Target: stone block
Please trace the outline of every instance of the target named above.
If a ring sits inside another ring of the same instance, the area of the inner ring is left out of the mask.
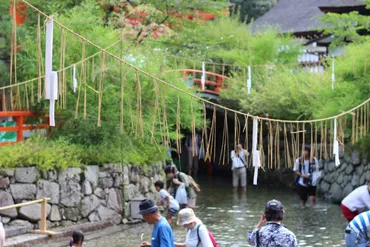
[[[96,222],[100,221],[100,219],[98,213],[99,212],[95,212],[91,213],[88,217],[88,220],[91,222]]]
[[[127,166],[125,166],[123,170],[123,181],[124,185],[128,185],[130,184],[129,173],[129,167]]]
[[[105,207],[104,206],[100,206],[97,211],[100,219],[103,220],[112,222],[117,225],[121,223],[122,219],[122,216],[113,210]]]
[[[32,200],[36,199],[36,185],[34,184],[12,184],[9,186],[12,195],[15,200]]]
[[[122,173],[123,171],[121,164],[104,164],[103,167],[104,171],[106,171],[111,174],[114,173]]]
[[[92,187],[89,181],[87,180],[85,180],[82,184],[82,193],[85,195],[91,195],[93,191],[92,192]]]
[[[348,164],[346,168],[345,173],[348,175],[352,174],[353,170],[354,172],[354,167],[350,164]]]
[[[49,216],[49,220],[52,221],[61,221],[62,218],[61,217],[59,209],[57,205],[52,205],[51,207],[51,211]]]
[[[99,172],[99,166],[87,166],[87,167],[85,171],[85,176],[86,180],[90,182],[94,190],[98,186]]]
[[[105,177],[103,178],[99,178],[99,182],[98,183],[100,188],[104,189],[113,187],[114,182],[112,177]]]
[[[114,173],[113,177],[114,181],[113,187],[118,188],[120,188],[122,186],[123,182],[123,176],[122,174]]]
[[[100,171],[99,174],[99,178],[106,178],[111,177],[109,173],[105,171]]]
[[[360,175],[356,174],[353,174],[351,181],[351,185],[354,187],[355,187],[359,186],[360,180]]]
[[[48,201],[49,203],[54,204],[58,204],[59,202],[59,188],[60,188],[59,184],[45,180],[40,179],[37,183],[37,191],[36,198],[39,199],[43,198],[44,197],[50,197],[51,199],[52,200]]]
[[[82,217],[86,217],[92,212],[100,206],[100,201],[98,197],[94,195],[90,195],[92,196],[88,196],[82,199],[81,204],[81,213]]]
[[[0,170],[0,175],[6,177],[14,177],[15,171],[16,170],[6,169],[4,170]]]
[[[55,169],[51,169],[46,172],[47,177],[46,177],[48,181],[55,182],[59,181],[58,180],[58,173]]]
[[[0,189],[7,189],[10,184],[10,180],[9,177],[6,177],[0,176]]]
[[[343,198],[345,197],[353,191],[353,187],[351,183],[349,183],[344,187],[342,197]]]
[[[141,179],[140,188],[140,192],[144,194],[148,192],[149,192],[151,185],[151,181],[148,177],[144,177]]]
[[[82,194],[81,187],[79,183],[80,181],[80,177],[81,169],[79,168],[70,168],[66,170],[59,173],[58,179],[60,186],[60,203],[67,207],[74,207],[79,205],[83,196]]]
[[[333,202],[337,203],[341,202],[342,198],[342,189],[337,183],[333,183],[335,184],[332,184],[330,189],[330,193],[332,197]]]
[[[360,177],[360,184],[358,185],[362,185],[366,184],[366,173],[363,173]]]
[[[122,214],[123,209],[122,204],[122,193],[121,191],[117,189],[111,188],[108,193],[107,198],[107,207],[115,211],[120,214]]]
[[[34,204],[26,206],[20,208],[19,211],[19,217],[35,223],[41,219],[41,209],[42,205],[40,204]],[[50,213],[51,207],[48,203],[47,205],[47,215],[51,214]]]
[[[352,153],[351,157],[352,163],[354,166],[360,165],[361,164],[360,155],[358,151],[354,150]]]
[[[24,220],[17,220],[19,219],[12,221],[9,223],[9,226],[16,226],[23,227],[27,229],[25,232],[29,232],[33,230],[34,229],[34,225],[28,221]]]
[[[8,224],[11,220],[11,218],[9,217],[1,217],[1,222],[4,224]]]
[[[19,183],[35,183],[40,176],[40,173],[36,167],[26,167],[24,168],[16,168],[15,173],[15,181]]]
[[[362,164],[358,166],[355,168],[355,170],[356,174],[361,175],[363,174],[364,169],[364,165]]]
[[[13,198],[11,194],[5,191],[0,190],[0,207],[6,206],[13,205],[15,204]],[[16,218],[18,214],[16,209],[12,208],[14,209],[0,210],[0,216],[3,216],[12,218]]]
[[[134,184],[130,184],[127,186],[125,186],[124,190],[125,200],[128,201],[129,201],[136,197],[139,192],[135,185]]]
[[[98,188],[95,189],[94,194],[95,195],[101,199],[105,199],[106,197],[106,193],[102,189],[98,187]]]
[[[62,218],[73,222],[76,222],[81,219],[80,211],[79,209],[74,207],[69,207],[71,208],[63,208],[60,210],[62,215]]]

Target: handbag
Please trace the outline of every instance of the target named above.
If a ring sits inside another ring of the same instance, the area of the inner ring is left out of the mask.
[[[184,183],[181,183],[178,188],[176,192],[176,196],[175,197],[176,201],[180,204],[187,204],[188,202],[187,198],[187,194],[186,189]]]

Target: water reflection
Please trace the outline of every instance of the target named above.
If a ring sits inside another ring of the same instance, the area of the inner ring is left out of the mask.
[[[208,181],[205,177],[205,183],[200,182],[203,190],[198,199],[199,208],[196,209],[196,214],[208,227],[215,236],[220,245],[228,247],[248,246],[246,239],[247,230],[253,229],[257,223],[263,211],[264,205],[268,200],[275,199],[281,200],[285,207],[286,215],[284,222],[285,225],[296,234],[300,246],[310,247],[311,246],[344,246],[343,238],[346,221],[342,217],[339,205],[334,205],[319,201],[317,207],[313,209],[311,208],[301,209],[299,205],[299,200],[292,190],[275,187],[263,186],[253,187],[249,185],[247,195],[239,194],[232,194],[231,189],[231,182],[220,178],[216,178],[212,181]],[[101,246],[109,246],[116,247],[120,246],[131,247],[135,247],[139,246],[140,238],[140,233],[145,232],[144,239],[149,241],[152,227],[149,226],[145,225],[136,226],[127,231],[118,234],[116,233],[100,239],[87,241],[84,247]],[[185,237],[185,230],[180,227],[175,226],[174,231],[176,241],[183,241]]]

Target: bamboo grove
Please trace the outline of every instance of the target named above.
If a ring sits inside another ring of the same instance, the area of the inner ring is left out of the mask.
[[[301,155],[305,145],[310,145],[313,151],[312,155],[324,160],[333,156],[333,140],[337,139],[343,152],[346,143],[354,144],[369,133],[370,121],[370,99],[351,109],[335,116],[312,120],[282,120],[248,114],[205,99],[194,93],[178,78],[178,74],[169,75],[164,73],[171,65],[176,69],[188,67],[199,68],[202,62],[196,60],[181,62],[179,58],[168,56],[164,54],[150,54],[131,63],[123,59],[129,51],[124,46],[122,33],[111,45],[103,48],[65,26],[56,19],[53,23],[59,28],[54,31],[55,41],[54,64],[58,64],[58,94],[57,109],[61,112],[68,109],[73,109],[75,119],[87,119],[96,118],[97,127],[103,126],[106,121],[114,121],[118,131],[131,133],[135,138],[148,140],[160,150],[160,146],[172,142],[176,145],[177,153],[181,154],[181,141],[184,129],[188,128],[195,142],[197,133],[201,133],[201,148],[205,150],[205,158],[223,165],[229,163],[229,153],[241,141],[247,150],[251,148],[252,121],[258,118],[258,148],[261,154],[261,166],[270,169],[277,169],[283,167],[292,167],[294,159]],[[19,71],[17,65],[18,50],[17,39],[17,26],[13,17],[10,56],[10,84],[0,88],[2,96],[2,111],[33,110],[44,103],[45,86],[44,81],[45,73],[43,51],[44,44],[43,29],[45,21],[50,17],[26,1],[22,1],[37,14],[36,35],[34,45],[35,78],[19,82]],[[208,63],[206,68],[222,75],[231,76],[238,73],[246,82],[246,66],[212,63]],[[112,112],[107,111],[106,105],[114,105],[119,118],[113,119],[108,117]],[[260,73],[268,76],[270,65],[263,65]],[[71,62],[73,56],[77,49],[82,50],[77,54],[82,54],[77,61]],[[75,76],[78,82],[77,88],[72,82]],[[87,55],[87,49],[96,51],[91,55]],[[219,133],[217,126],[222,126],[223,131]],[[69,45],[77,42],[80,47]],[[298,67],[299,64],[289,65],[291,67]],[[233,137],[229,137],[229,133],[233,133]],[[221,139],[221,145],[216,141]],[[223,115],[222,119],[216,115]],[[173,59],[172,63],[167,60]]]

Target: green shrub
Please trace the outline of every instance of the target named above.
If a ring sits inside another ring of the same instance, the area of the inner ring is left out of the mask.
[[[34,166],[43,172],[53,168],[56,169],[65,169],[69,167],[79,167],[83,166],[83,158],[85,154],[82,146],[69,143],[66,139],[61,138],[52,141],[46,138],[35,135],[23,142],[13,145],[5,146],[0,148],[0,169]]]

